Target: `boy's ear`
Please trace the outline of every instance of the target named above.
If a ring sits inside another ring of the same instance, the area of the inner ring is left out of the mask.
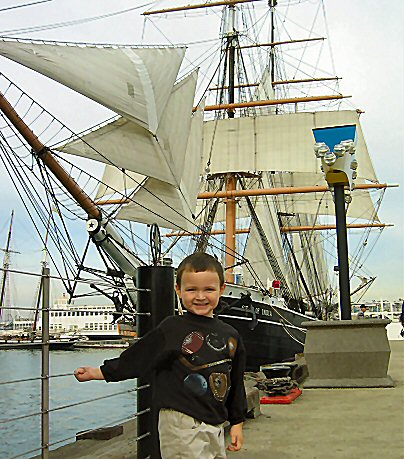
[[[181,298],[181,290],[179,285],[177,284],[176,283],[175,288],[176,292],[179,297]]]
[[[225,289],[226,285],[224,282],[223,284],[220,288],[220,295],[222,295]]]

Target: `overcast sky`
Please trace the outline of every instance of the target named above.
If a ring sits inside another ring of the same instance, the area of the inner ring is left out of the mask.
[[[384,2],[377,0],[332,0],[325,3],[334,62],[337,75],[343,77],[340,84],[342,93],[353,96],[350,101],[351,107],[358,108],[365,112],[361,117],[361,123],[379,181],[403,185],[404,171],[403,163],[404,101],[404,49],[403,0]],[[371,273],[378,277],[365,299],[382,298],[394,300],[404,296],[404,216],[403,212],[404,192],[403,187],[387,190],[379,215],[382,222],[393,223],[394,227],[385,230],[366,263]],[[105,0],[55,0],[24,8],[1,10],[8,7],[31,2],[2,0],[0,10],[0,35],[11,35],[11,30],[73,20],[101,15],[146,4],[145,0],[117,0],[113,2]],[[0,57],[1,72],[20,86],[58,117],[71,122],[74,129],[86,122],[90,114],[95,116],[95,122],[106,118],[106,110],[93,110],[84,102],[78,107],[73,105],[74,95],[43,79],[35,78],[33,72]],[[139,43],[142,37],[143,23],[138,17],[142,9],[110,18],[59,29],[18,34],[24,38],[38,38],[63,41],[73,41],[127,43]],[[13,255],[14,265],[24,269],[37,271],[40,258],[41,245],[22,207],[3,170],[1,168],[0,203],[0,247],[5,245],[9,216],[12,208],[16,209],[14,248],[26,255]],[[25,280],[23,285],[17,285],[19,303],[31,303],[33,298],[20,292],[30,291]],[[213,36],[211,30],[203,30],[203,36]],[[313,5],[313,0],[300,2]],[[291,0],[290,4],[296,4],[298,0]]]

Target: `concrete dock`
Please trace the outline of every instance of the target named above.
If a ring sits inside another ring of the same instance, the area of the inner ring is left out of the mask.
[[[228,459],[363,459],[404,459],[404,341],[390,341],[391,355],[388,373],[395,382],[395,388],[337,389],[303,389],[302,395],[289,405],[261,405],[262,415],[245,423],[245,441],[243,450],[228,454]],[[124,424],[124,434],[107,441],[81,440],[50,452],[51,459],[136,459],[136,434],[135,423],[132,421]]]

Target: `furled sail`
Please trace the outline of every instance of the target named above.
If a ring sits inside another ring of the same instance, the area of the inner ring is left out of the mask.
[[[296,113],[255,117],[248,117],[208,121],[204,128],[204,146],[203,167],[210,161],[211,173],[251,171],[279,171],[319,173],[319,163],[313,152],[314,139],[312,133],[313,128],[351,124],[357,124],[357,143],[358,177],[373,181],[378,181],[369,155],[360,125],[358,113],[354,111],[324,111],[313,113]]]
[[[91,45],[6,39],[0,39],[0,54],[53,79],[101,104],[155,134],[157,130],[185,53],[185,47],[161,47],[157,48],[122,46],[111,46]]]

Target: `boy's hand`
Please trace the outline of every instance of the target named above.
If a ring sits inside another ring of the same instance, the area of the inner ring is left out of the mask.
[[[238,423],[240,424],[233,425],[231,428],[230,433],[231,439],[231,443],[232,444],[228,445],[227,450],[232,451],[239,451],[242,447],[244,441],[242,427],[243,429],[243,423]]]
[[[99,367],[94,367],[84,366],[86,367],[81,367],[77,368],[74,372],[74,375],[79,382],[84,382],[92,380],[103,380],[105,379]]]

